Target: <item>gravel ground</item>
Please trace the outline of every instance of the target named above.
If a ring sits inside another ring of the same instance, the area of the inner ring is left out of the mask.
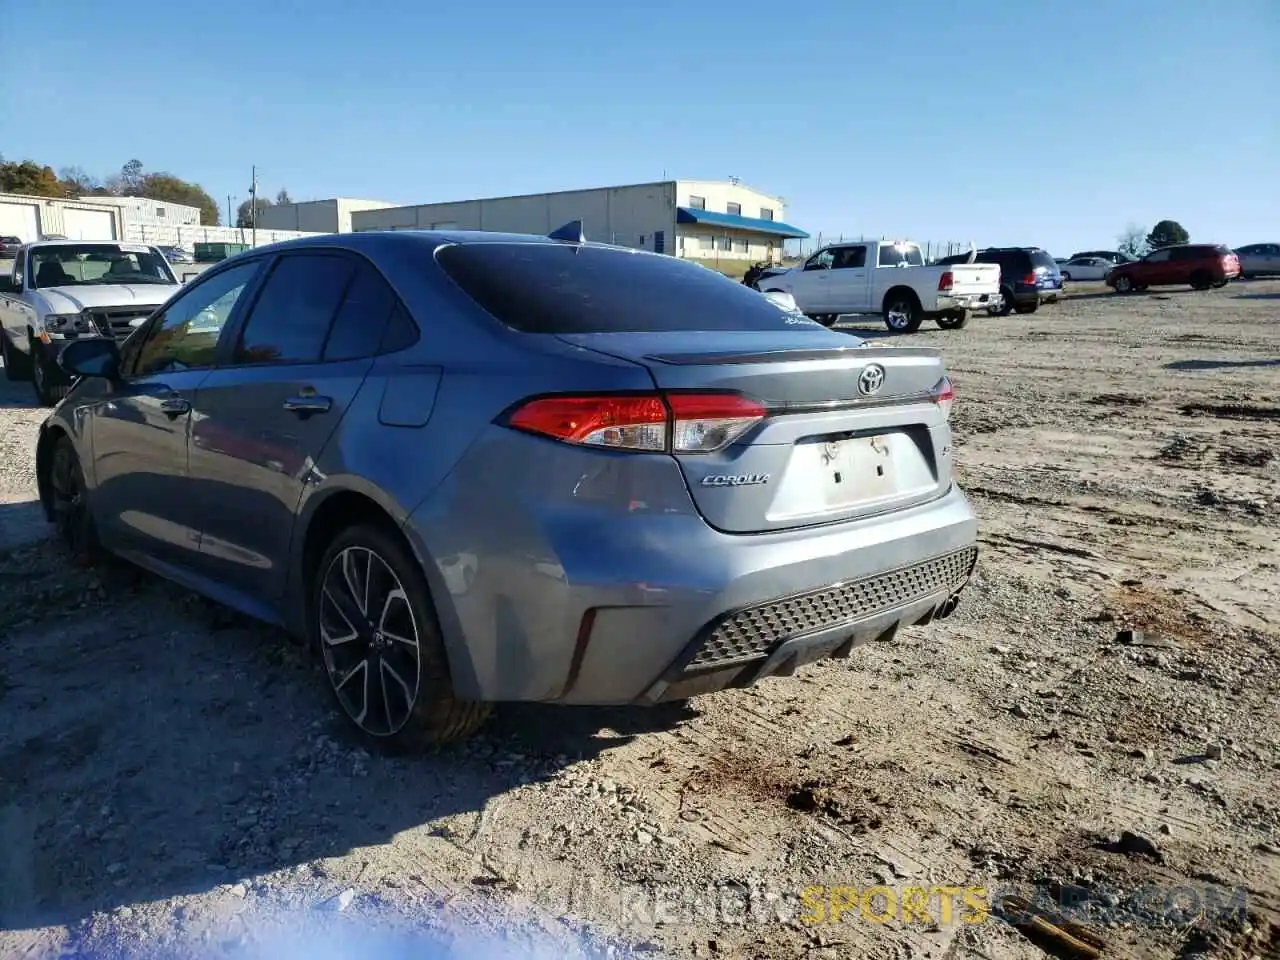
[[[0,385],[0,956],[1273,957],[1280,950],[1280,282],[1234,283],[1229,289],[1120,297],[1084,292],[1029,317],[975,318],[962,332],[930,331],[903,342],[934,344],[944,350],[959,396],[954,413],[959,471],[982,519],[980,569],[955,616],[747,690],[641,711],[512,706],[501,710],[477,739],[420,757],[388,760],[356,748],[330,711],[320,676],[302,649],[182,591],[117,567],[69,572],[33,506],[32,443],[42,413],[28,403],[29,385]],[[944,914],[935,887],[1016,891],[1042,912],[1074,903],[1056,925],[1073,933],[1077,946],[1017,915]],[[884,891],[859,905],[859,891],[885,886],[904,905],[913,887],[931,897],[923,909],[877,922],[889,905]]]

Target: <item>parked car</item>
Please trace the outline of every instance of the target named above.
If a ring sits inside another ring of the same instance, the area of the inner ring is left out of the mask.
[[[1223,286],[1240,275],[1240,265],[1237,256],[1230,248],[1220,244],[1182,244],[1153,251],[1140,260],[1114,267],[1104,281],[1118,293],[1140,291],[1152,286],[1187,285],[1200,290]]]
[[[61,362],[79,379],[38,430],[37,479],[43,509],[75,556],[86,561],[107,550],[249,614],[278,624],[315,645],[338,708],[369,740],[386,744],[451,739],[478,727],[491,702],[518,700],[586,704],[651,704],[750,683],[952,612],[976,562],[976,517],[953,477],[949,413],[955,396],[937,351],[870,345],[781,309],[768,298],[693,262],[601,244],[502,234],[387,231],[304,238],[245,252],[212,267],[178,291],[122,345],[104,338],[68,343]]]
[[[1000,301],[987,312],[996,315],[1007,315],[1013,311],[1022,314],[1034,313],[1044,302],[1056,302],[1063,292],[1062,277],[1057,264],[1047,252],[1037,247],[1000,247],[978,250],[975,259],[976,263],[997,265],[1000,269]],[[970,254],[957,254],[937,261],[943,264],[962,264]]]
[[[0,236],[0,259],[9,260],[13,259],[23,244],[21,238],[11,235]]]
[[[1259,243],[1236,248],[1235,253],[1239,261],[1241,278],[1249,278],[1272,275],[1280,275],[1280,243]]]
[[[1098,257],[1085,256],[1069,260],[1060,266],[1060,271],[1063,281],[1102,281],[1115,264],[1108,260]]]
[[[988,266],[977,264],[947,266],[925,265],[919,246],[911,242],[868,241],[838,244],[822,248],[797,267],[759,279],[757,286],[764,292],[778,291],[792,294],[803,313],[830,327],[841,314],[880,314],[891,333],[914,333],[926,318],[932,318],[942,330],[964,327],[969,311],[996,303],[999,289],[998,274]]]
[[[1119,251],[1095,250],[1090,251],[1081,251],[1074,254],[1069,259],[1073,260],[1085,257],[1092,257],[1106,260],[1115,265],[1135,261],[1134,257]]]
[[[192,264],[196,262],[194,256],[180,246],[161,246],[157,248],[169,263],[186,264]]]
[[[122,340],[175,291],[179,283],[158,250],[144,245],[114,242],[42,241],[19,248],[9,275],[0,275],[0,352],[9,381],[32,380],[38,402],[50,407],[68,391],[70,383],[56,358],[63,345],[77,339],[106,337]]]

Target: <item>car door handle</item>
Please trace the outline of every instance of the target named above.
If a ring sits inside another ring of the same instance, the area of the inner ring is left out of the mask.
[[[190,412],[191,408],[191,403],[186,399],[179,397],[174,397],[163,400],[160,405],[161,411],[172,419]]]
[[[332,405],[332,398],[314,395],[298,395],[284,401],[283,408],[287,411],[303,415],[329,412]]]

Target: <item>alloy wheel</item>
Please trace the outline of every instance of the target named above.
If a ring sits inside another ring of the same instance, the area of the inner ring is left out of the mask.
[[[1118,292],[1124,293],[1129,292],[1132,288],[1132,282],[1126,277],[1119,277],[1115,283],[1115,287]]]
[[[403,585],[389,564],[373,550],[360,546],[349,546],[334,556],[321,581],[318,623],[323,661],[333,689],[344,711],[361,730],[373,736],[390,737],[407,724],[418,702],[421,679],[421,638],[417,620]]]
[[[910,321],[910,307],[903,301],[898,301],[891,304],[886,314],[886,318],[888,325],[891,329],[898,330],[906,329]]]
[[[56,531],[60,539],[76,554],[87,548],[89,527],[83,477],[74,454],[64,440],[55,451],[49,477],[52,509]]]

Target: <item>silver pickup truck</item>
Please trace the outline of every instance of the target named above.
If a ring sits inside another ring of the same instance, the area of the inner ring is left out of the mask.
[[[181,286],[160,251],[152,246],[111,241],[99,242],[61,240],[30,243],[17,249],[10,274],[0,276],[0,354],[8,380],[32,380],[39,403],[51,407],[69,390],[70,380],[57,364],[57,355],[68,340],[107,336],[121,341]]]

